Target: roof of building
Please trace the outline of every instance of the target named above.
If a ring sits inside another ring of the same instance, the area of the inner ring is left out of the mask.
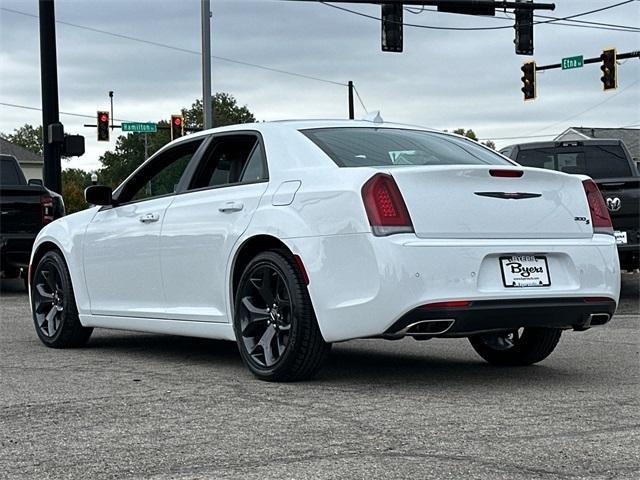
[[[581,127],[571,127],[557,137],[556,140],[558,140],[565,135],[569,133],[576,133],[585,137],[585,138],[612,139],[617,139],[622,140],[634,158],[640,158],[640,129],[636,128],[603,128]]]
[[[20,146],[12,143],[7,140],[0,137],[0,153],[11,155],[15,157],[20,164],[29,163],[43,165],[43,158],[27,149]]]

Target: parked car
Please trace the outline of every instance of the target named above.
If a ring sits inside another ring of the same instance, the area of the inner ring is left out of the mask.
[[[14,156],[0,153],[0,270],[3,278],[18,278],[23,270],[28,266],[33,243],[37,234],[43,226],[64,215],[64,203],[59,195],[44,188],[40,180],[26,180],[17,160]]]
[[[97,206],[53,222],[40,232],[31,257],[30,293],[35,329],[45,346],[68,347],[85,343],[94,327],[99,327],[234,340],[247,367],[260,379],[285,381],[310,378],[318,369],[333,343],[358,338],[404,338],[467,337],[482,358],[497,365],[528,365],[545,359],[554,349],[564,329],[582,330],[609,322],[619,298],[620,280],[615,241],[608,212],[594,182],[585,177],[518,166],[490,149],[463,137],[414,127],[362,121],[288,121],[224,127],[193,134],[168,144],[140,167],[114,191],[102,185],[87,188],[86,201]]]
[[[524,166],[550,169],[573,174],[587,175],[595,180],[602,194],[611,216],[617,242],[621,269],[632,270],[640,268],[640,176],[635,163],[623,142],[619,140],[590,140],[553,142],[538,142],[513,145],[502,150],[502,153]]]

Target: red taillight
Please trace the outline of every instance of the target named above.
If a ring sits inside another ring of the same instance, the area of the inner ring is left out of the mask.
[[[54,220],[54,209],[53,198],[49,196],[42,196],[40,201],[41,205],[42,215],[42,222],[44,226]]]
[[[392,176],[385,174],[377,174],[366,182],[362,189],[362,195],[365,208],[374,235],[379,236],[385,236],[397,233],[410,233],[414,231],[411,219],[402,196]]]
[[[607,297],[584,297],[583,300],[587,303],[598,303],[609,302],[613,299],[611,299]]]
[[[596,184],[593,180],[584,180],[583,185],[589,206],[594,233],[601,233],[613,235],[613,227],[609,213],[603,198]]]
[[[459,300],[455,301],[449,301],[433,303],[421,306],[423,308],[430,309],[441,308],[445,308],[449,309],[454,308],[465,308],[471,306],[471,301],[463,300]]]
[[[491,176],[496,177],[515,178],[523,176],[524,172],[520,170],[506,169],[491,169],[489,172]]]

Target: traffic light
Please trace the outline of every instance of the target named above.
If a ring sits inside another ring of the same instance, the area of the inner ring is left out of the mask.
[[[104,141],[108,142],[110,137],[109,118],[109,112],[105,111],[97,111],[97,141]]]
[[[521,9],[515,8],[515,51],[517,55],[533,55],[534,51],[533,23],[534,24],[533,10],[529,9]],[[519,3],[525,3],[521,0],[519,0]],[[524,0],[530,2],[532,0]]]
[[[171,115],[171,140],[174,140],[184,135],[184,120],[182,115]]]
[[[382,51],[395,52],[399,53],[403,51],[403,4],[399,3],[395,3],[391,4],[381,4],[382,13],[381,15],[382,33]]]
[[[603,91],[611,90],[617,88],[617,53],[615,48],[603,50],[601,57],[602,62],[601,69],[603,73],[601,80],[603,84]]]
[[[533,60],[525,63],[521,68],[523,75],[521,79],[523,83],[523,87],[521,89],[524,95],[524,100],[532,100],[536,98],[536,64]]]

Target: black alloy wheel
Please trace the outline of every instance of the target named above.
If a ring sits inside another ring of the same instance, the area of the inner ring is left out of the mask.
[[[63,257],[56,251],[50,251],[44,255],[38,264],[33,275],[31,287],[32,307],[34,323],[38,336],[44,344],[50,347],[59,348],[71,347],[83,345],[91,335],[92,329],[83,327],[80,323],[69,273]]]
[[[562,330],[554,328],[541,328],[527,327],[505,332],[486,334],[469,337],[469,341],[476,352],[490,364],[502,366],[526,366],[542,361],[550,355],[557,345],[561,336]]]
[[[260,379],[274,381],[291,381],[309,378],[316,372],[329,350],[330,345],[324,342],[318,327],[308,293],[301,274],[295,262],[287,252],[269,251],[260,254],[253,259],[246,268],[240,280],[236,295],[235,306],[234,327],[238,344],[243,360],[250,370]]]

